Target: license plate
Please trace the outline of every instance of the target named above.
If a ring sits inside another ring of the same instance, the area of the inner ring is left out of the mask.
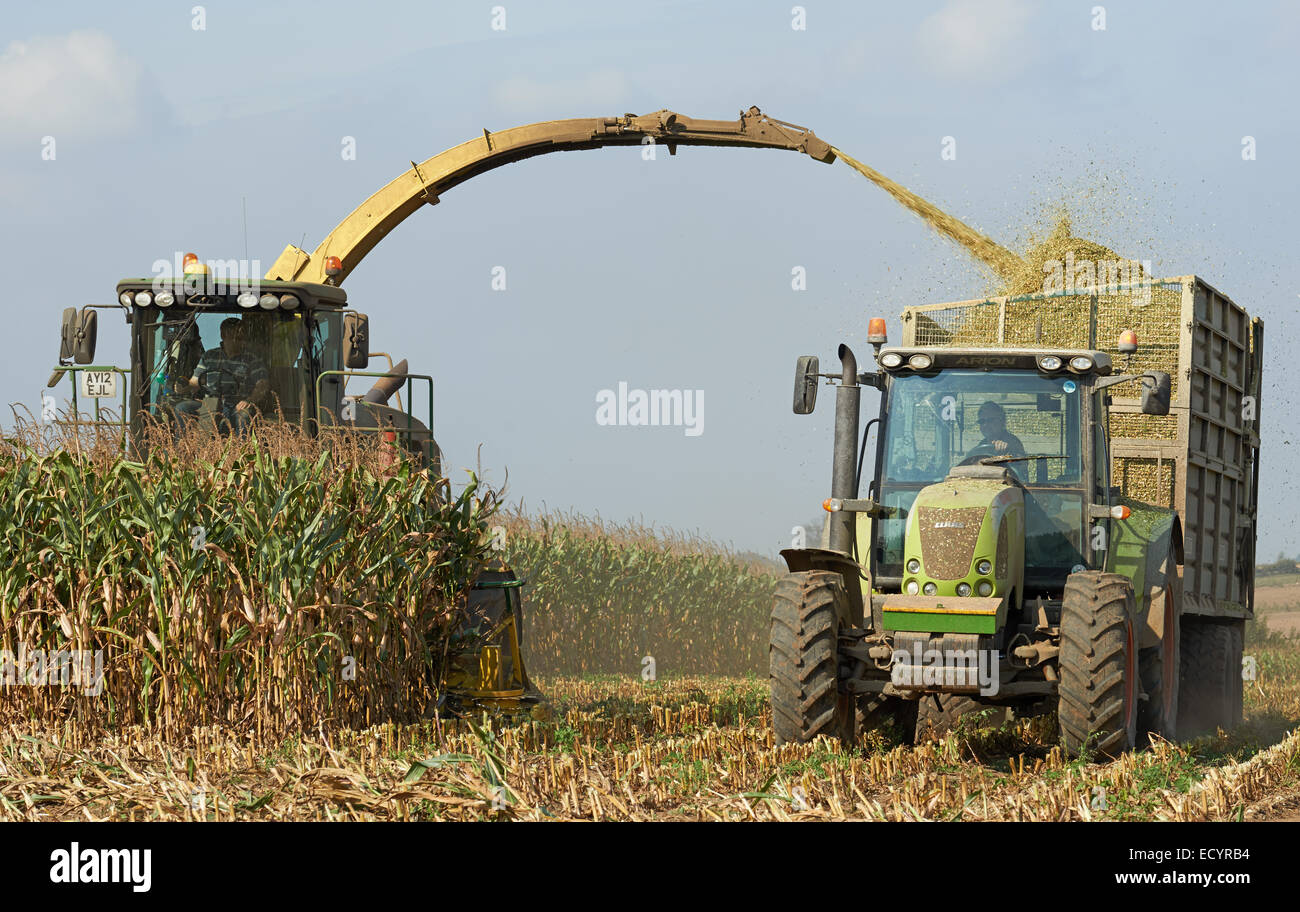
[[[117,373],[113,371],[88,371],[79,371],[80,385],[80,395],[84,398],[114,398],[118,397],[117,384]]]

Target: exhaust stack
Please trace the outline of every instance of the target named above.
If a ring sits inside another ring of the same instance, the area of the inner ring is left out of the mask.
[[[857,484],[856,471],[861,389],[858,383],[856,357],[848,346],[841,344],[838,349],[838,356],[842,363],[842,377],[836,391],[836,407],[831,497],[841,499],[853,499],[857,497]],[[828,547],[832,550],[851,555],[854,540],[857,513],[850,511],[831,512]]]

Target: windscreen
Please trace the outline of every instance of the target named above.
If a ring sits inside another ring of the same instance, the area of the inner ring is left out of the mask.
[[[887,392],[886,429],[882,459],[880,502],[909,511],[919,489],[943,479],[954,466],[977,463],[984,458],[1011,457],[1005,464],[1026,488],[1026,575],[1055,577],[1084,562],[1081,547],[1085,485],[1081,456],[1084,385],[1074,378],[1051,378],[1024,371],[947,370],[929,375],[905,374],[893,377]],[[902,576],[905,517],[877,521],[875,545],[876,574],[891,577]]]
[[[339,345],[329,320],[318,320],[303,312],[147,310],[141,330],[143,377],[140,391],[148,413],[171,420],[210,418],[217,422],[241,407],[270,419],[298,423],[304,416],[304,409],[311,401],[312,361],[334,367],[338,359],[329,353]]]

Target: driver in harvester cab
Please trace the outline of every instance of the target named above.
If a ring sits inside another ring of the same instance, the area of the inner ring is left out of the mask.
[[[217,398],[217,409],[221,422],[242,434],[251,422],[254,408],[270,389],[267,365],[264,361],[245,346],[243,322],[237,317],[231,317],[220,324],[221,346],[204,352],[187,384],[191,393],[203,392]],[[197,399],[177,405],[177,413],[186,418],[196,418],[201,404]]]
[[[980,405],[977,415],[978,424],[983,438],[970,452],[967,457],[975,455],[982,449],[992,450],[996,456],[1025,456],[1026,452],[1019,438],[1007,429],[1005,411],[1001,404],[989,399]]]

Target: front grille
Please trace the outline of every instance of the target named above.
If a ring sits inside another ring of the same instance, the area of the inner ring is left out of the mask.
[[[918,514],[923,569],[926,576],[936,580],[954,580],[964,578],[969,572],[985,511],[984,507],[947,509],[931,507],[920,507]]]

